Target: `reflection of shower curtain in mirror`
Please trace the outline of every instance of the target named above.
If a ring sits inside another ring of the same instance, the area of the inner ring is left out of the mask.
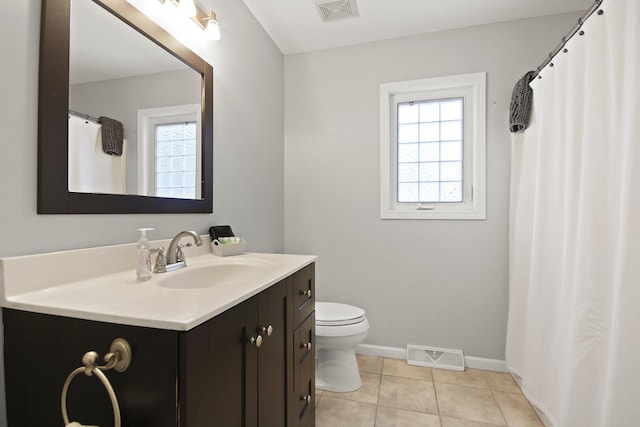
[[[120,194],[125,194],[126,190],[126,140],[122,156],[112,156],[102,152],[101,125],[75,116],[69,115],[69,152],[68,156],[69,162],[69,191],[76,192]]]

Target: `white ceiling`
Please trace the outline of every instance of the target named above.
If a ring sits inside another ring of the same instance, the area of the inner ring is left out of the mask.
[[[317,10],[315,0],[242,0],[285,55],[350,45],[450,29],[570,12],[584,12],[593,4],[593,0],[356,0],[359,16],[323,23]]]
[[[168,71],[180,70],[188,68],[185,64],[123,22],[116,18],[102,7],[91,1],[73,1],[71,5],[70,50],[70,83],[75,84],[157,73]]]

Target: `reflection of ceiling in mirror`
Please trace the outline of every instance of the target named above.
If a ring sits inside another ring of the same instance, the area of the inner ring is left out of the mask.
[[[190,68],[181,61],[92,1],[82,0],[73,0],[71,8],[70,61],[70,84],[75,84],[141,75]]]

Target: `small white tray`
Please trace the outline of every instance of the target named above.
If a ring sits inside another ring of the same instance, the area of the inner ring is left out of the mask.
[[[211,242],[211,246],[213,254],[217,256],[226,256],[239,255],[244,253],[246,249],[246,241],[241,237],[239,243],[233,243],[221,244],[217,239]]]

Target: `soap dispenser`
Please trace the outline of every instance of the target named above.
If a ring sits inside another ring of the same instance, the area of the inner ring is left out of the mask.
[[[141,234],[137,244],[137,258],[136,273],[138,281],[144,281],[150,279],[152,274],[151,254],[149,240],[148,242],[145,232],[155,230],[152,228],[140,228],[138,230]]]

